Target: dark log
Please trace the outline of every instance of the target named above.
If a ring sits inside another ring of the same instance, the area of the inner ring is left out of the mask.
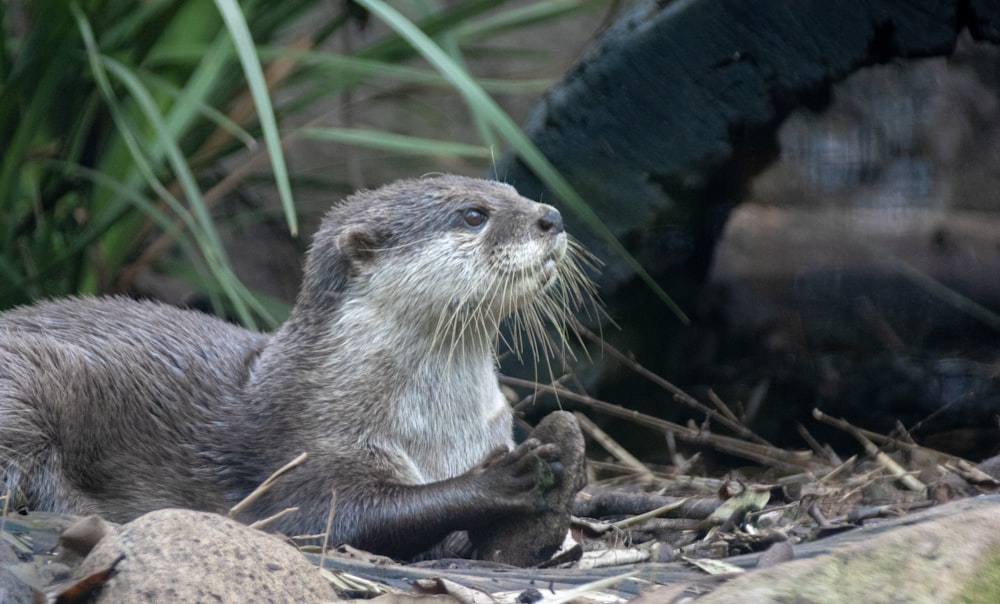
[[[680,0],[673,2],[648,1],[614,24],[534,110],[524,127],[528,135],[589,202],[601,218],[656,277],[681,276],[699,284],[708,269],[714,244],[731,208],[740,201],[748,181],[776,157],[775,131],[792,109],[802,106],[820,107],[827,99],[831,85],[862,67],[895,59],[947,55],[954,49],[958,32],[967,27],[975,39],[1000,42],[1000,3],[989,0],[870,0],[785,2],[781,0]],[[553,196],[521,161],[508,154],[498,165],[495,173],[529,197],[552,200]],[[602,275],[604,291],[631,278],[630,271],[578,223],[570,229],[608,263]],[[684,285],[663,280],[669,292],[688,298]]]

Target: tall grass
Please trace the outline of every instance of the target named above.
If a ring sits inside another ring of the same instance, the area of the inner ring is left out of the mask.
[[[426,172],[455,160],[488,162],[498,144],[512,144],[549,185],[586,217],[588,210],[489,95],[539,91],[539,80],[475,79],[465,67],[465,56],[499,34],[603,6],[595,0],[549,0],[511,8],[505,0],[469,0],[442,8],[430,0],[407,1],[405,15],[380,0],[328,4],[318,0],[250,1],[150,0],[10,0],[0,19],[0,309],[48,296],[128,291],[139,269],[151,268],[183,279],[210,300],[216,311],[230,313],[249,326],[274,326],[284,311],[245,287],[233,274],[212,208],[255,173],[246,167],[263,153],[270,160],[270,185],[282,203],[284,218],[293,234],[298,228],[292,184],[312,176],[289,172],[283,155],[293,140],[319,140],[428,158]],[[467,112],[459,117],[476,136],[472,141],[431,140],[372,127],[335,127],[310,119],[329,98],[368,90],[374,81],[413,87],[446,87],[465,99]],[[385,22],[390,29],[363,44],[331,51],[334,37],[348,28],[356,31],[373,16]],[[501,56],[518,51],[494,46],[489,52]],[[591,224],[600,232],[603,226],[591,215]]]

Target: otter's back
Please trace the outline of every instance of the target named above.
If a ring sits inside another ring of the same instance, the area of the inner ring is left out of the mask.
[[[220,457],[227,429],[240,415],[235,411],[250,363],[269,338],[196,312],[121,298],[80,298],[47,302],[0,313],[0,443],[0,456],[9,488],[21,489],[37,507],[82,513],[96,507],[78,497],[81,492],[105,494],[104,501],[122,500],[122,508],[111,512],[112,520],[125,520],[148,509],[173,505],[207,509],[225,508],[218,482]],[[134,493],[144,494],[137,502]]]

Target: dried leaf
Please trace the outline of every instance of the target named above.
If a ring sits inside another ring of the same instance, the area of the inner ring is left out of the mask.
[[[744,573],[744,569],[729,563],[724,562],[720,560],[706,559],[699,559],[682,557],[683,560],[697,567],[708,574],[715,575],[734,573]]]
[[[85,602],[111,578],[116,574],[116,567],[126,556],[122,554],[106,568],[90,574],[74,582],[57,593],[53,599],[55,604],[76,604]]]

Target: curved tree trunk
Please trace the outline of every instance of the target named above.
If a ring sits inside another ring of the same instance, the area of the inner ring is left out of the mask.
[[[672,2],[647,1],[615,24],[534,110],[524,127],[529,136],[580,192],[613,231],[654,275],[661,276],[671,294],[678,288],[669,279],[680,277],[701,281],[711,260],[711,250],[731,208],[741,200],[747,182],[776,157],[775,131],[793,108],[823,106],[832,84],[863,67],[901,57],[926,57],[951,53],[959,32],[967,27],[975,38],[1000,42],[1000,2],[989,0],[845,0],[840,2],[767,0],[679,0]],[[531,198],[553,199],[521,161],[508,154],[496,168],[496,174]],[[603,276],[605,291],[631,276],[586,229],[576,226],[572,231],[608,263]]]

